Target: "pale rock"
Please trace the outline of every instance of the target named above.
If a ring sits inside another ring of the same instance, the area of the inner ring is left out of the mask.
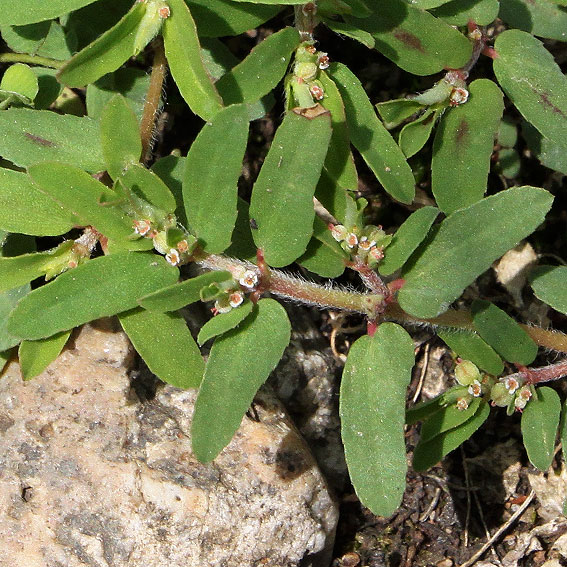
[[[523,306],[522,294],[522,290],[526,282],[528,272],[537,262],[537,255],[532,246],[526,242],[522,242],[512,249],[505,253],[499,261],[494,265],[494,269],[498,282],[503,285],[512,296],[517,306],[519,307]]]
[[[154,398],[143,403],[134,395],[129,377],[133,354],[126,336],[107,324],[84,327],[60,356],[41,376],[23,383],[17,363],[11,362],[0,381],[0,567],[206,567],[287,566],[323,564],[332,547],[338,509],[312,456],[277,400],[264,391],[256,399],[253,414],[259,421],[245,416],[236,437],[214,462],[203,466],[191,455],[190,424],[196,393],[167,386],[159,387]]]

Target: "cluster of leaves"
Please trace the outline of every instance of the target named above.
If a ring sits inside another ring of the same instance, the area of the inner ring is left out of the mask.
[[[231,439],[256,392],[278,363],[290,338],[290,325],[284,307],[265,293],[366,314],[373,325],[394,304],[406,322],[441,316],[493,262],[538,228],[553,204],[550,192],[531,186],[513,187],[485,196],[496,138],[501,176],[513,178],[518,173],[517,126],[504,112],[504,93],[522,117],[522,132],[535,155],[547,166],[567,174],[564,133],[567,126],[567,80],[538,36],[563,41],[566,13],[552,0],[386,0],[377,9],[364,0],[275,1],[267,0],[54,0],[48,3],[0,0],[2,38],[11,51],[0,57],[7,65],[0,86],[0,243],[0,355],[5,362],[16,345],[24,379],[35,377],[59,354],[74,326],[116,314],[136,349],[156,376],[178,387],[199,389],[192,429],[193,453],[204,462],[212,460]],[[406,463],[404,439],[405,395],[414,362],[413,342],[397,323],[380,323],[376,331],[358,339],[349,350],[341,385],[340,407],[343,440],[352,481],[362,502],[378,514],[389,515],[398,507],[405,485]],[[476,301],[468,331],[440,330],[440,336],[460,357],[472,361],[484,374],[408,414],[408,422],[425,421],[414,459],[415,468],[428,468],[469,437],[485,420],[505,363],[531,364],[538,348],[522,327],[493,304]],[[319,24],[381,53],[406,72],[420,76],[444,73],[425,93],[373,105],[356,75],[341,62],[331,62],[313,37]],[[155,51],[155,61],[164,57],[181,96],[192,112],[206,121],[184,158],[172,153],[146,167],[147,119],[153,122],[151,79],[138,64]],[[415,200],[415,175],[407,160],[427,146],[433,131],[430,189],[437,205],[419,208],[389,234],[365,221],[366,200],[357,198],[358,174],[353,153],[370,168],[382,190],[394,201],[409,205]],[[550,464],[562,406],[554,389],[538,388],[523,413],[522,426],[530,460],[543,469]],[[238,187],[251,121],[268,114],[283,80],[286,110],[247,202],[238,196]],[[283,28],[265,38],[240,61],[221,39],[261,25],[293,4],[297,26]],[[531,275],[534,294],[553,308],[567,314],[566,267],[539,266]],[[347,266],[360,273],[368,294],[317,285],[275,270],[295,263],[320,278],[339,278]],[[198,344],[213,340],[206,364],[179,310],[196,301],[213,302],[216,314],[199,332]],[[467,80],[482,51],[493,58],[494,77]],[[191,263],[211,270],[181,281],[179,266]],[[314,196],[334,220],[331,231],[315,213]],[[487,47],[488,32],[498,30],[494,48]],[[405,280],[398,294],[385,281]]]

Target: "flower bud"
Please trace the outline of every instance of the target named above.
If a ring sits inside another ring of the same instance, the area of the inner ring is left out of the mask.
[[[498,382],[492,387],[491,391],[490,398],[493,405],[500,407],[507,407],[510,403],[513,398],[512,394],[508,390],[503,382]]]
[[[478,382],[480,387],[481,376],[480,372],[478,368],[475,364],[467,360],[463,360],[457,364],[455,370],[455,376],[458,383],[464,386],[468,386],[474,383],[474,382]]]

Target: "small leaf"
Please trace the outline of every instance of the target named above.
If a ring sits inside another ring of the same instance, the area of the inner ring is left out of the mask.
[[[123,96],[117,94],[106,104],[101,114],[100,122],[102,149],[107,171],[114,180],[130,165],[138,162],[142,151],[138,120]]]
[[[404,203],[409,203],[413,200],[415,193],[415,184],[413,174],[402,152],[378,118],[360,82],[345,65],[334,63],[329,68],[330,75],[337,84],[344,103],[350,137],[353,144],[361,154],[387,192],[396,199]]]
[[[42,67],[33,67],[32,70],[37,77],[38,81],[39,91],[34,100],[34,108],[37,110],[44,110],[49,108],[57,99],[61,94],[64,88],[56,79],[56,70]]]
[[[55,18],[94,2],[96,0],[53,0],[49,2],[38,2],[35,0],[20,0],[17,4],[10,0],[0,0],[0,13],[2,13],[3,25],[24,25]]]
[[[215,339],[206,365],[204,377],[195,406],[191,432],[193,452],[200,462],[211,462],[229,442],[239,426],[259,387],[264,383],[279,361],[290,339],[290,325],[284,308],[273,299],[261,299],[251,315],[238,327]]]
[[[563,266],[538,266],[531,272],[529,277],[531,285],[537,298],[558,311],[567,314],[567,267]]]
[[[173,213],[177,206],[176,199],[167,186],[156,173],[144,167],[142,164],[136,163],[130,165],[119,179],[123,185],[153,205],[166,213]]]
[[[283,77],[286,71],[292,53],[299,44],[300,40],[298,31],[291,27],[287,27],[269,36],[254,47],[247,57],[227,73],[222,76],[216,84],[218,90],[226,105],[247,102],[255,102],[274,89]]]
[[[203,61],[196,27],[188,7],[183,0],[169,0],[171,15],[164,21],[163,34],[166,55],[171,73],[177,85],[182,96],[193,112],[206,120],[210,119],[222,108],[223,103],[208,74]]]
[[[558,428],[560,419],[561,403],[559,396],[556,391],[548,387],[538,387],[535,396],[528,402],[522,414],[521,427],[523,440],[530,462],[538,469],[545,471],[550,467],[553,459]]]
[[[402,267],[422,241],[425,239],[433,223],[439,214],[439,210],[434,207],[427,206],[419,209],[410,215],[394,234],[391,242],[386,249],[385,253],[385,257],[379,265],[379,272],[384,275],[389,275]]]
[[[19,302],[8,320],[8,329],[14,336],[31,340],[43,338],[99,318],[113,315],[137,307],[137,298],[174,283],[178,277],[178,270],[168,265],[164,259],[152,253],[136,252],[126,252],[96,258],[85,263],[74,269],[62,274],[49,284],[34,290]]]
[[[254,304],[250,301],[246,301],[238,307],[226,313],[220,313],[208,321],[200,330],[197,340],[201,346],[210,339],[223,334],[230,330],[235,328],[243,322],[252,311]]]
[[[424,108],[424,105],[410,98],[403,98],[401,99],[395,99],[378,103],[376,104],[376,108],[384,124],[387,129],[392,129],[399,125],[404,121]]]
[[[448,110],[442,118],[437,130],[433,147],[432,170],[432,190],[440,209],[449,214],[456,210],[467,206],[481,199],[485,193],[495,137],[499,127],[504,107],[502,93],[495,83],[487,79],[479,79],[470,84],[470,99],[464,104]]]
[[[538,348],[536,344],[520,326],[516,321],[499,308],[487,301],[475,300],[471,308],[475,329],[484,340],[499,354],[507,361],[524,365],[530,364],[536,358]]]
[[[416,405],[407,409],[406,412],[405,423],[408,425],[412,425],[420,421],[423,421],[429,418],[442,409],[442,400],[441,396],[436,396],[438,397],[423,401]]]
[[[37,94],[39,89],[37,77],[31,68],[27,65],[20,63],[16,63],[7,68],[0,82],[0,100],[8,100],[24,104],[31,105]]]
[[[59,355],[66,343],[70,335],[71,331],[64,331],[47,338],[33,341],[22,341],[19,347],[18,352],[20,367],[23,379],[28,380],[35,377],[43,372]]]
[[[72,57],[59,71],[58,80],[69,87],[82,87],[117,69],[134,54],[134,48],[136,37],[136,32],[146,12],[146,3],[135,2],[129,12],[120,19],[117,23]]]
[[[498,36],[495,45],[498,56],[494,61],[494,71],[502,88],[524,117],[530,122],[546,137],[559,144],[563,144],[567,125],[567,79],[563,74],[550,52],[546,50],[542,43],[528,33],[518,30],[507,30]]]
[[[333,31],[338,34],[348,37],[357,41],[369,49],[375,48],[375,40],[371,34],[358,28],[357,26],[350,23],[342,22],[329,19],[323,18],[323,22]]]
[[[185,168],[185,157],[179,157],[174,155],[170,155],[159,159],[152,165],[151,170],[156,173],[169,189],[173,195],[176,203],[175,214],[180,224],[186,228],[189,227],[186,216],[183,201],[182,186]]]
[[[100,232],[109,238],[119,240],[127,239],[133,234],[132,221],[128,216],[120,211],[115,207],[101,205],[101,194],[111,192],[108,188],[85,172],[77,167],[55,162],[45,162],[29,167],[28,172],[40,191],[52,198],[59,205],[76,216],[80,226],[93,226]]]
[[[434,438],[460,426],[471,418],[478,410],[481,402],[481,398],[474,398],[470,403],[467,409],[463,410],[459,409],[455,404],[443,407],[428,419],[424,420],[420,433],[420,439],[419,443],[426,443]]]
[[[55,201],[38,190],[37,186],[32,183],[29,177],[23,173],[12,170],[0,168],[0,229],[10,232],[40,236],[58,235],[63,234],[71,230],[77,220],[75,216],[60,206]]]
[[[423,113],[420,117],[404,126],[400,132],[398,142],[400,147],[407,158],[411,157],[421,150],[428,140],[439,115],[441,114],[441,110],[435,110],[430,108]]]
[[[211,271],[164,288],[144,296],[140,296],[139,303],[145,309],[164,312],[167,311],[174,311],[200,300],[200,291],[211,284],[218,283],[232,279],[232,275],[228,272],[218,271]]]
[[[473,21],[478,25],[488,25],[492,23],[498,15],[499,7],[499,0],[480,0],[472,2],[469,0],[452,0],[430,11],[432,15],[445,21],[447,24],[455,26],[463,26],[467,25],[469,21]]]
[[[402,0],[390,0],[366,18],[360,19],[345,17],[346,21],[371,34],[376,41],[376,49],[406,71],[418,75],[429,75],[447,68],[459,68],[465,65],[471,56],[472,50],[471,42],[458,31],[424,11],[408,4]]]
[[[226,255],[238,258],[242,260],[247,260],[253,263],[257,261],[257,249],[252,236],[251,222],[249,214],[249,204],[239,197],[237,201],[237,208],[238,212],[236,221],[232,236],[232,244],[225,252]]]
[[[163,313],[136,308],[118,315],[120,322],[129,339],[150,370],[163,381],[179,388],[199,388],[204,370],[204,363],[199,350],[182,316],[176,313]]]
[[[0,156],[22,167],[26,167],[42,161],[55,160],[71,163],[90,172],[104,171],[105,166],[100,146],[99,124],[89,118],[69,115],[62,116],[50,111],[40,111],[28,109],[9,109],[0,113]]]
[[[530,149],[544,166],[567,175],[567,144],[565,140],[561,143],[554,142],[544,136],[533,126],[529,122],[523,121],[522,126],[522,133]]]
[[[458,447],[473,435],[486,420],[490,412],[490,407],[488,403],[483,400],[474,416],[458,427],[450,430],[441,435],[437,436],[425,443],[419,443],[414,452],[413,463],[414,470],[418,471],[423,471],[431,467],[441,460],[443,457]]]
[[[528,235],[542,222],[546,212],[550,209],[553,197],[542,189],[526,186],[506,190],[482,200],[449,216],[439,225],[439,229],[429,240],[419,256],[404,274],[405,283],[398,295],[401,308],[415,316],[425,318],[434,317],[448,309],[450,305],[475,278],[487,269],[494,261]]]
[[[500,0],[500,8],[499,17],[512,27],[521,29],[536,36],[563,41],[567,41],[567,13],[553,2],[546,0]]]
[[[344,369],[341,383],[340,400],[341,432],[351,481],[361,502],[376,515],[390,516],[399,506],[403,495],[407,468],[404,435],[405,400],[414,361],[413,341],[404,329],[392,323],[383,323],[378,328],[374,336],[363,336],[351,346]]]
[[[342,224],[344,224],[347,205],[347,200],[352,198],[344,187],[339,186],[334,179],[332,179],[324,167],[315,190],[315,197],[332,216]]]
[[[30,284],[26,283],[18,287],[11,288],[6,291],[2,290],[0,294],[0,351],[4,351],[18,344],[20,339],[7,330],[7,325],[8,317],[15,307],[20,299],[24,297],[31,291]],[[2,271],[2,264],[0,264],[0,271]],[[0,258],[0,261],[5,260],[5,258]]]
[[[231,244],[231,238],[237,215],[237,185],[242,169],[242,162],[248,138],[248,119],[246,107],[242,105],[233,105],[219,112],[211,122],[206,123],[192,145],[187,156],[183,184],[183,197],[187,220],[197,237],[201,240],[206,251],[212,253],[221,253]]]
[[[258,248],[263,248],[267,263],[276,267],[288,265],[298,258],[305,251],[313,230],[314,211],[312,199],[323,165],[331,135],[331,115],[320,107],[315,107],[316,114],[311,117],[295,111],[288,112],[277,131],[252,192],[250,207],[251,218],[255,219],[257,230],[253,231],[254,240]],[[305,167],[305,159],[308,159],[309,167]]]
[[[282,10],[282,5],[254,5],[250,3],[239,4],[231,0],[188,0],[188,4],[195,19],[200,36],[207,37],[213,37],[234,36],[258,27]]]
[[[495,376],[499,376],[504,370],[504,365],[500,357],[477,333],[463,330],[461,331],[438,330],[437,334],[459,357],[472,362],[479,368]]]

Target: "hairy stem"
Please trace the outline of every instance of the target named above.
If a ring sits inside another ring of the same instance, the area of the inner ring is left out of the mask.
[[[531,368],[520,366],[518,366],[519,372],[506,376],[506,379],[516,379],[518,382],[528,384],[536,384],[553,381],[567,376],[567,360],[564,360],[547,366],[536,368]]]
[[[0,53],[0,63],[8,63],[17,62],[42,66],[57,69],[61,68],[65,63],[65,61],[57,60],[45,57],[20,53]]]
[[[318,23],[316,16],[317,10],[316,2],[312,1],[299,6],[295,6],[294,10],[295,18],[295,27],[300,32],[301,40],[304,41],[309,41],[313,39],[313,33],[314,29]]]
[[[155,121],[158,114],[161,95],[167,69],[167,63],[164,50],[163,39],[159,35],[153,43],[154,55],[149,86],[146,96],[140,126],[140,134],[142,142],[142,148],[141,161],[146,162],[150,156]]]

